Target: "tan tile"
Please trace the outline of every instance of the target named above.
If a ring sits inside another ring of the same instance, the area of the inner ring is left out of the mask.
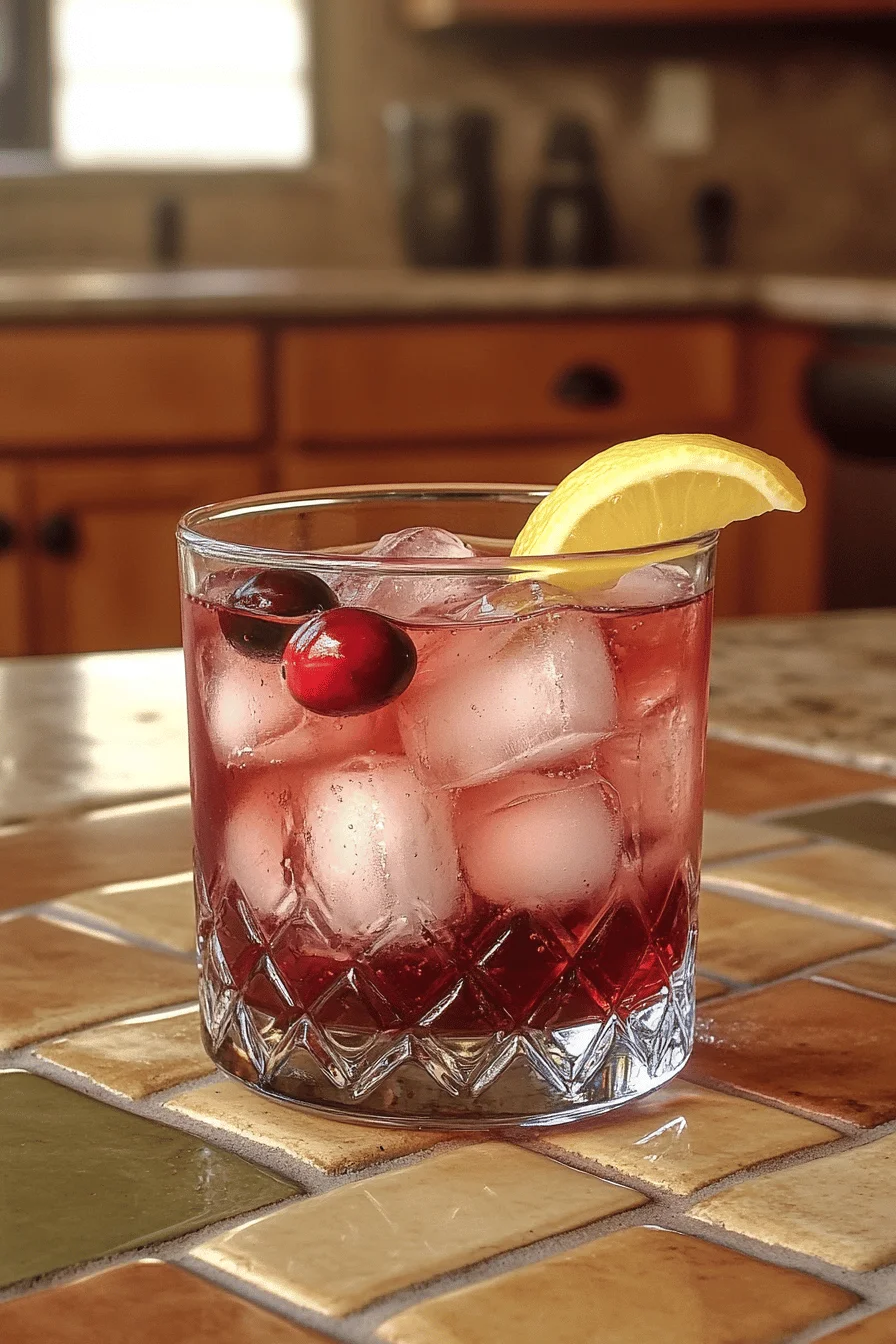
[[[797,1271],[780,1268],[712,1243],[663,1229],[639,1227],[625,1230],[465,1289],[421,1303],[384,1322],[377,1333],[393,1344],[566,1344],[781,1344],[801,1329],[845,1310],[858,1300],[855,1294]]]
[[[752,993],[710,1003],[699,1009],[695,1047],[685,1073],[693,1080],[719,1082],[826,1117],[837,1118],[867,1128],[896,1117],[896,1074],[891,1063],[896,1055],[896,1004],[808,980],[787,981]]]
[[[739,981],[752,982],[775,979],[792,971],[859,949],[878,946],[885,941],[883,935],[874,932],[717,893],[703,889],[699,904],[698,962],[701,969]]]
[[[695,997],[698,1002],[728,993],[728,986],[703,974],[697,974],[695,978]]]
[[[196,969],[185,960],[94,935],[44,919],[25,916],[0,923],[0,1048],[9,1049],[114,1017],[178,1003],[184,1003],[196,996]]]
[[[138,1099],[211,1073],[215,1070],[201,1043],[198,1008],[170,1009],[101,1026],[45,1043],[35,1051],[38,1056],[67,1068],[132,1099]]]
[[[242,1135],[270,1148],[307,1162],[332,1175],[423,1151],[457,1134],[341,1123],[302,1108],[267,1099],[231,1080],[221,1078],[165,1103],[169,1109],[229,1132]]]
[[[59,903],[58,908],[61,912],[71,911],[94,916],[106,921],[115,928],[161,943],[180,951],[191,952],[195,945],[195,917],[193,883],[192,876],[176,876],[147,882],[129,882],[110,885],[97,890],[78,893]]]
[[[891,793],[889,799],[865,799],[796,813],[780,820],[799,826],[809,832],[896,854],[896,795]]]
[[[722,1177],[764,1161],[839,1138],[838,1133],[822,1125],[758,1103],[699,1088],[673,1085],[598,1121],[543,1134],[543,1140],[549,1146],[614,1168],[625,1176],[641,1178],[667,1191],[686,1195]]]
[[[792,846],[806,841],[806,836],[801,831],[727,815],[721,812],[707,810],[704,815],[702,854],[704,863],[744,856],[754,853]]]
[[[289,1322],[175,1265],[148,1260],[122,1265],[59,1287],[49,1288],[0,1304],[0,1339],[15,1344],[124,1344],[122,1321],[127,1321],[126,1344],[224,1344],[328,1344],[320,1333]]]
[[[189,798],[182,798],[103,809],[73,818],[0,828],[0,870],[5,876],[0,892],[0,910],[50,900],[118,882],[143,880],[188,871],[192,864],[192,831]]]
[[[691,1209],[692,1216],[770,1244],[812,1255],[843,1268],[861,1271],[875,1269],[896,1261],[896,1133],[843,1153],[815,1159],[781,1172],[760,1176],[706,1199]]]
[[[896,1307],[892,1307],[887,1310],[877,1313],[824,1337],[826,1344],[892,1344],[896,1337]]]
[[[707,808],[737,815],[780,809],[848,794],[867,793],[892,787],[892,778],[777,752],[710,738],[707,743],[705,800]]]
[[[294,1303],[339,1317],[384,1295],[505,1251],[645,1203],[644,1196],[511,1145],[490,1142],[428,1158],[413,1166],[346,1185],[234,1230],[193,1251],[200,1259]]]
[[[896,944],[891,943],[886,946],[863,955],[849,958],[819,972],[825,978],[864,991],[868,991],[896,999]]]
[[[864,920],[888,928],[896,928],[896,857],[879,852],[840,843],[813,846],[788,854],[734,863],[723,868],[704,867],[704,880],[711,885],[713,879],[740,886],[745,890]]]

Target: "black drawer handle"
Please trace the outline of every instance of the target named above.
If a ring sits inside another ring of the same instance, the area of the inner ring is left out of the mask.
[[[76,555],[80,547],[80,539],[75,517],[69,513],[61,512],[50,516],[40,525],[39,534],[40,545],[46,553],[57,558],[70,558]]]
[[[17,542],[17,531],[13,522],[6,516],[0,514],[0,554],[7,552],[13,549]]]
[[[580,364],[561,372],[555,382],[552,390],[556,398],[565,405],[583,409],[614,407],[621,399],[623,394],[622,382],[613,370],[596,365]]]

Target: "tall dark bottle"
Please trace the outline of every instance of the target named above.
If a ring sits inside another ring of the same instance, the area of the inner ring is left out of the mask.
[[[596,151],[589,128],[577,118],[561,117],[550,126],[545,146],[542,177],[531,198],[526,225],[525,251],[527,264],[534,267],[598,267],[612,264],[615,252],[612,221],[608,199],[599,178]]]

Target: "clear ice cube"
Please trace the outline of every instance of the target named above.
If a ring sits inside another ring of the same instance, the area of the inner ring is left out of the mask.
[[[573,780],[525,773],[461,793],[457,803],[457,826],[462,866],[471,890],[489,902],[514,908],[562,913],[586,901],[595,916],[600,912],[602,899],[609,900],[620,849],[619,825],[598,777],[585,771]]]
[[[484,594],[468,605],[452,613],[452,620],[483,622],[508,619],[558,607],[574,607],[579,605],[574,595],[547,582],[522,579],[499,587]]]
[[[429,791],[400,756],[353,761],[338,770],[320,771],[309,779],[304,795],[305,881],[319,902],[326,921],[334,932],[348,939],[384,934],[390,939],[413,935],[422,928],[441,924],[458,914],[461,900],[461,884],[449,802],[445,796]]]
[[[263,919],[275,914],[283,916],[296,902],[296,870],[301,867],[301,830],[298,803],[289,774],[272,768],[249,778],[227,821],[223,849],[223,864],[228,877],[237,883],[250,907]]]
[[[694,582],[687,570],[681,566],[667,563],[656,563],[637,568],[621,576],[615,584],[599,592],[595,598],[596,605],[612,608],[648,608],[663,607],[688,600],[695,595]]]
[[[380,575],[364,573],[347,573],[332,583],[342,605],[368,607],[394,619],[415,619],[427,616],[437,616],[473,600],[493,585],[481,576],[457,574],[411,575]],[[476,553],[458,537],[442,529],[429,527],[416,527],[386,535],[365,551],[363,555],[387,560],[472,559]]]
[[[557,766],[597,743],[612,730],[617,715],[613,668],[599,623],[591,613],[566,608],[518,621],[446,629],[439,642],[430,648],[413,682],[396,704],[401,735],[407,753],[420,775],[444,787],[467,787],[535,768]]]

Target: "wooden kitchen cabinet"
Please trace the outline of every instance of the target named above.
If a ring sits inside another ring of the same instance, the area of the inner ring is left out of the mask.
[[[16,465],[0,465],[0,656],[24,653],[28,648],[28,631],[26,621],[26,594],[25,547],[27,534],[22,473]]]
[[[219,453],[145,457],[89,458],[31,465],[29,485],[33,503],[36,542],[33,554],[33,651],[41,653],[76,653],[115,648],[125,649],[177,645],[180,641],[177,557],[174,530],[183,511],[196,505],[259,492],[269,485],[262,458]]]
[[[405,17],[417,28],[438,28],[464,22],[594,22],[695,21],[815,19],[827,16],[853,18],[896,14],[896,0],[403,0]]]

